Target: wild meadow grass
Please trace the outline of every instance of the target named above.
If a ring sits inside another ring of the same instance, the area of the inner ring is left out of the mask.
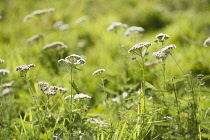
[[[183,140],[205,140],[210,139],[210,100],[209,89],[210,69],[209,60],[210,48],[209,27],[210,23],[208,9],[209,1],[184,2],[180,0],[171,2],[164,0],[164,2],[142,0],[138,1],[93,1],[87,0],[79,4],[74,1],[51,1],[28,1],[21,4],[17,1],[0,1],[0,28],[3,32],[0,36],[0,139],[5,140],[106,140]]]

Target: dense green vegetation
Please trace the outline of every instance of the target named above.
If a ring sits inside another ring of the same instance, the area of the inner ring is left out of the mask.
[[[210,35],[210,14],[209,10],[210,4],[209,0],[196,0],[192,1],[182,0],[112,0],[85,0],[81,1],[71,0],[29,0],[25,1],[11,0],[0,0],[0,7],[0,135],[0,139],[7,140],[15,139],[19,140],[26,139],[31,140],[35,139],[76,140],[122,140],[179,139],[210,139],[210,79],[210,48],[204,46],[204,42]],[[141,27],[145,30],[137,33],[125,34],[128,28],[133,26]],[[106,30],[114,22],[122,22],[124,27],[117,27],[112,30]],[[157,60],[155,53],[166,47],[169,49]],[[135,45],[142,42],[151,42],[147,44]],[[156,37],[159,33],[164,33],[160,38]],[[45,86],[40,81],[46,82],[50,85]],[[101,73],[93,74],[97,70],[101,70]],[[47,9],[49,11],[36,11]],[[30,38],[37,34],[36,38]],[[55,42],[59,45],[50,44]]]

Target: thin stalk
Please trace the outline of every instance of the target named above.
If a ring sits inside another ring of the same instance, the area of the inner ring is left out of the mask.
[[[173,56],[174,55],[170,54],[177,65],[183,74],[185,75],[185,73],[176,60]]]

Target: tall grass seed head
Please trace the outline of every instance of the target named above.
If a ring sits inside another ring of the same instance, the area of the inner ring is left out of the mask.
[[[99,75],[103,73],[104,71],[105,73],[105,69],[99,69],[95,71],[94,71],[92,75],[92,76],[97,75]]]
[[[206,39],[203,44],[205,47],[210,47],[210,37]]]
[[[110,31],[120,27],[127,28],[129,26],[126,24],[124,24],[120,22],[113,22],[107,29],[107,31]]]

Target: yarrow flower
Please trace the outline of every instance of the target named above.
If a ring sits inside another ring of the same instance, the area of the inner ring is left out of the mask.
[[[120,22],[113,22],[107,29],[107,31],[110,31],[115,29],[116,28],[120,27],[127,28],[129,26],[126,24],[124,24]]]
[[[142,56],[141,52],[142,54],[142,48],[145,47],[148,49],[148,47],[152,45],[152,43],[148,42],[142,42],[140,43],[139,43],[135,45],[131,48],[129,49],[128,53],[135,53],[139,54],[139,52]]]
[[[159,34],[155,37],[155,39],[156,37],[155,42],[162,42],[162,43],[166,41],[170,36],[166,34],[161,33]]]
[[[23,21],[26,22],[26,21],[34,16],[36,16],[47,13],[55,11],[55,8],[50,8],[48,9],[38,10],[34,11],[30,14],[24,17]]]
[[[205,76],[202,74],[198,74],[197,77],[199,79],[201,79]]]
[[[206,39],[203,44],[205,47],[209,47],[210,45],[210,37]]]
[[[106,69],[99,69],[95,71],[95,73],[94,71],[92,75],[95,76],[93,75],[98,75],[106,71],[104,70]]]
[[[55,29],[59,29],[57,30],[63,31],[69,28],[69,24],[64,24],[64,22],[62,21],[56,21],[53,25],[54,30]]]
[[[86,98],[90,99],[91,97],[88,95],[82,93],[74,95],[74,100],[77,100]]]
[[[15,81],[12,81],[8,83],[5,83],[1,86],[0,85],[0,89],[1,87],[5,88],[8,88],[12,86],[14,82]]]
[[[27,43],[28,45],[32,45],[34,42],[38,41],[44,37],[44,34],[40,33],[42,34],[38,34],[31,37],[32,38],[27,39]]]
[[[13,92],[12,91],[10,88],[5,88],[2,92],[2,94],[0,96],[1,97],[5,96]]]
[[[0,69],[0,75],[5,75],[9,74],[9,70],[5,69]]]
[[[56,48],[58,50],[67,48],[69,46],[66,45],[62,42],[56,41],[58,42],[54,42],[46,45],[41,49],[46,50],[50,48]]]
[[[137,34],[144,31],[144,28],[140,27],[132,26],[133,27],[129,27],[126,31],[124,35],[126,36],[130,36],[133,32],[133,34]]]
[[[19,71],[21,75],[21,76],[25,76],[30,69],[31,68],[36,66],[34,64],[30,64],[28,65],[22,65],[17,67],[16,70],[17,71]]]
[[[157,52],[155,52],[154,51],[153,56],[159,59],[161,58],[165,58],[169,55],[167,54],[171,54],[172,50],[177,47],[173,44],[170,45],[165,47],[161,50]]]
[[[61,59],[57,61],[63,65],[82,65],[86,64],[86,61],[80,56],[75,54],[71,54],[73,55],[68,56],[64,59]]]
[[[85,16],[78,18],[75,22],[76,24],[80,24],[87,20],[89,18],[86,16]]]
[[[49,84],[47,82],[43,82],[42,81],[38,82],[38,85],[41,87],[40,90],[43,91],[44,94],[53,95],[57,94],[57,91],[60,91],[60,93],[65,93],[69,90],[68,89],[60,87],[54,86],[50,86],[49,88]]]
[[[2,59],[1,60],[0,58],[0,63],[2,63],[6,61]]]

